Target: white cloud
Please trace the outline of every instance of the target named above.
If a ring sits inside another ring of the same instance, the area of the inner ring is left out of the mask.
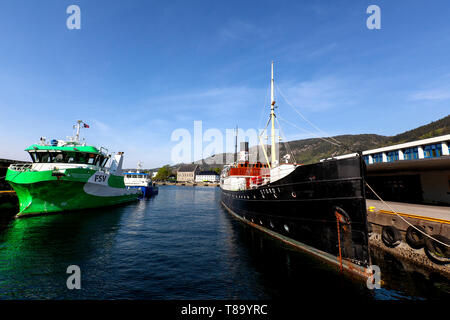
[[[426,100],[446,100],[450,99],[450,88],[435,88],[437,89],[421,90],[416,92],[410,95],[409,100],[413,101]]]
[[[330,43],[330,44],[319,47],[307,53],[307,57],[312,58],[318,57],[328,53],[332,51],[336,48],[337,48],[337,44],[335,43]]]
[[[259,38],[264,37],[265,34],[262,29],[250,23],[239,20],[230,20],[227,24],[220,29],[219,32],[220,39],[227,40],[239,40]]]
[[[283,96],[296,107],[318,111],[339,107],[343,107],[356,104],[358,97],[356,93],[356,86],[354,82],[347,79],[334,76],[327,76],[318,79],[305,81],[297,83],[282,83],[277,88],[282,90],[278,95],[278,100],[284,100]]]
[[[159,110],[164,110],[164,112],[172,112],[179,115],[189,111],[194,115],[198,114],[223,115],[229,114],[233,111],[242,111],[243,109],[254,108],[256,103],[262,104],[264,97],[264,90],[242,86],[240,87],[230,87],[210,88],[203,90],[175,95],[157,97],[152,99],[148,104]],[[141,109],[151,110],[145,107]]]

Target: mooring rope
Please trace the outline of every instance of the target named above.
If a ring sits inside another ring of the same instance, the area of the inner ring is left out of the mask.
[[[434,238],[421,230],[413,225],[400,215],[388,204],[379,196],[367,182],[364,183],[367,185],[367,186],[375,195],[382,203],[389,207],[392,211],[393,212],[406,223],[413,228],[429,238],[447,247],[450,247],[450,245],[442,242]]]

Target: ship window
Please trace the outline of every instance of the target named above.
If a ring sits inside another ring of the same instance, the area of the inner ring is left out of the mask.
[[[48,163],[52,162],[52,155],[49,153],[39,153],[38,158],[40,155],[40,162],[44,163]]]
[[[39,152],[35,154],[37,155],[36,156],[37,162],[45,163],[49,163],[53,162],[54,156],[56,155],[46,152]]]
[[[94,165],[99,166],[100,160],[100,158],[101,156],[97,154],[95,157]]]
[[[54,162],[59,163],[64,162],[64,157],[63,153],[57,153],[56,156],[53,157],[53,161],[51,162]]]
[[[29,152],[30,157],[32,158],[32,162],[34,163],[39,162],[35,152]]]
[[[77,161],[78,159],[77,163],[84,164],[87,162],[87,155],[84,153],[78,153],[78,156],[77,159],[78,157]]]
[[[88,164],[94,164],[96,159],[95,154],[88,154]]]
[[[103,160],[104,162],[105,157],[101,155],[98,156],[98,161],[97,165],[100,166],[102,166]]]

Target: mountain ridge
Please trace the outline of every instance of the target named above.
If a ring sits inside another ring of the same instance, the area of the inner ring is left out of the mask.
[[[391,136],[387,136],[376,134],[345,134],[332,137],[348,148],[337,146],[323,140],[330,139],[330,137],[301,139],[285,142],[281,142],[279,146],[280,158],[287,153],[287,149],[291,149],[291,161],[304,164],[314,163],[322,159],[350,153],[384,147],[392,145],[450,134],[450,115],[432,122],[404,132]],[[234,159],[234,153],[222,153],[193,162],[200,165],[202,170],[207,170],[219,167],[222,168],[224,163],[231,163]],[[249,151],[250,155],[254,157],[257,149],[259,149],[260,159],[264,159],[261,146],[252,146]],[[172,170],[176,170],[181,164],[169,166]],[[268,146],[268,156],[270,153],[270,146]],[[159,168],[155,168],[150,171],[155,171]]]

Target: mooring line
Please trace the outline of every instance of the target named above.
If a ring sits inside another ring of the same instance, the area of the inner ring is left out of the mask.
[[[436,239],[419,229],[409,222],[399,214],[388,204],[379,196],[367,182],[364,183],[367,185],[367,186],[375,195],[380,201],[391,209],[393,213],[394,213],[406,223],[413,228],[424,235],[433,240],[445,246],[450,248],[450,245],[440,241]]]

